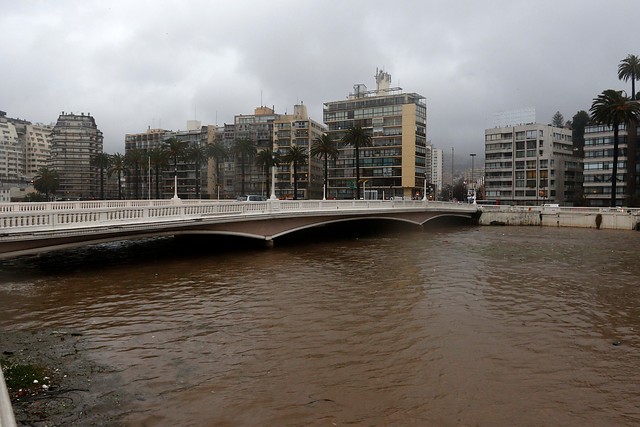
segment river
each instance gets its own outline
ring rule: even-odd
[[[206,240],[186,242],[167,239],[99,246],[0,262],[0,327],[4,330],[70,329],[82,332],[88,355],[106,370],[100,374],[111,379],[94,385],[105,393],[117,383],[122,402],[95,409],[107,413],[114,425],[305,426],[309,425],[404,426],[567,426],[640,425],[640,232],[533,227],[483,227],[463,226],[395,231],[338,239],[309,237],[307,241],[277,245],[272,249],[223,250]]]

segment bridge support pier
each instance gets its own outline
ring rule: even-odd
[[[272,249],[274,246],[274,241],[271,239],[267,239],[269,240],[265,240],[265,248],[268,249]]]

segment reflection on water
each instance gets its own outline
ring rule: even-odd
[[[227,250],[227,242],[158,240],[102,246],[0,263],[0,327],[7,329],[73,328],[82,331],[90,343],[90,355],[116,372],[130,400],[118,408],[109,408],[121,423],[136,425],[567,425],[637,425],[640,421],[640,389],[637,382],[637,368],[640,364],[640,265],[637,261],[640,233],[599,230],[499,227],[466,227],[390,233],[261,249]]]

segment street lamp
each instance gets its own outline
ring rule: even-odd
[[[422,201],[427,201],[427,195],[426,191],[427,187],[427,173],[425,172],[424,176],[424,181],[423,196]]]
[[[474,176],[474,161],[476,154],[474,153],[470,153],[470,155],[472,163],[471,182],[472,187],[473,191],[473,203],[475,203],[476,199],[475,181]]]
[[[271,176],[271,191],[270,200],[276,200],[275,189],[275,151],[272,155]]]

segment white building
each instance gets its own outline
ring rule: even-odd
[[[485,130],[485,199],[497,199],[504,204],[534,205],[551,202],[566,205],[573,204],[578,196],[581,180],[581,167],[579,159],[573,155],[572,130],[536,123],[499,127]]]
[[[437,195],[442,191],[443,185],[443,150],[438,148],[431,148],[431,181],[434,190]]]

